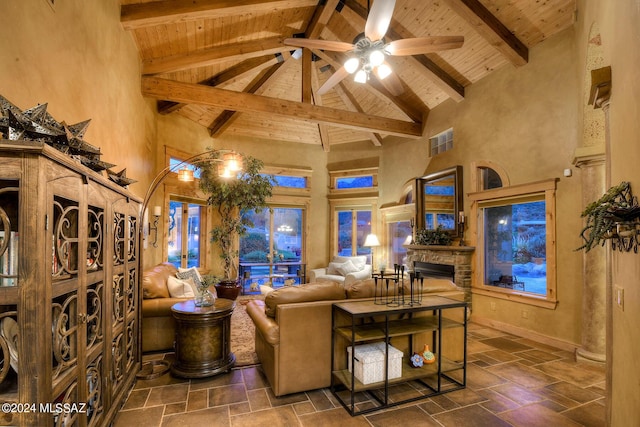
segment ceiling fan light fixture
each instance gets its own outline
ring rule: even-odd
[[[362,69],[360,69],[355,75],[354,80],[355,82],[360,83],[366,83],[368,76],[366,71]]]
[[[383,51],[378,49],[373,49],[369,54],[369,62],[372,67],[377,67],[384,63],[385,57]]]
[[[360,63],[359,59],[355,57],[350,57],[344,64],[345,69],[349,74],[353,74],[357,69],[359,67]]]
[[[381,65],[377,67],[376,71],[378,78],[382,80],[389,76],[392,72],[391,67],[386,63],[382,63]]]

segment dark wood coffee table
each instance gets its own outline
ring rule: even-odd
[[[235,363],[235,356],[230,350],[230,337],[231,315],[235,307],[235,302],[227,299],[219,298],[212,307],[196,307],[193,300],[177,303],[172,306],[172,314],[176,321],[176,332],[175,349],[176,359],[171,368],[171,373],[176,376],[186,378],[197,378],[206,377],[229,371]]]

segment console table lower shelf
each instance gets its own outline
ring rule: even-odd
[[[333,305],[332,375],[331,392],[352,416],[371,412],[466,388],[466,303],[440,297],[430,297],[420,306],[394,307],[382,306],[369,302],[337,303]],[[348,357],[342,357],[344,346],[380,342],[399,346],[403,351],[401,375],[391,379],[392,362],[389,350],[383,351],[385,363],[381,361],[385,380],[365,384],[356,377],[355,363],[359,360],[349,350]],[[421,342],[429,338],[436,362],[418,367],[411,366],[410,358]],[[447,341],[443,343],[443,330]]]

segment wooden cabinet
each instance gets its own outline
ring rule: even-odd
[[[126,190],[49,146],[36,142],[0,140],[0,284],[0,401],[14,404],[0,415],[0,424],[50,426],[55,425],[94,426],[109,425],[134,382],[141,358],[138,342],[139,310],[137,237],[140,201]]]
[[[420,304],[408,305],[390,305],[377,303],[372,300],[333,303],[332,320],[332,372],[331,391],[352,416],[460,389],[466,387],[466,336],[467,328],[466,311],[467,303],[439,296],[425,296]],[[385,343],[403,352],[401,366],[393,377],[388,370],[393,362],[382,362],[382,381],[363,383],[356,376],[356,369],[349,369],[362,361],[358,361],[354,351],[348,352],[347,348],[367,343]],[[435,362],[414,368],[409,361],[415,352],[420,353],[426,343],[435,354]],[[393,386],[401,383],[409,383],[407,387],[401,388],[394,394]],[[383,360],[388,361],[391,356],[387,348]],[[355,396],[363,392],[369,399]]]

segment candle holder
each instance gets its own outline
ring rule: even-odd
[[[423,287],[424,279],[419,272],[415,272],[411,271],[410,274],[410,297],[409,301],[407,305],[414,306],[421,305],[422,299]]]
[[[391,279],[393,286],[393,292],[389,301],[389,294],[388,299],[387,306],[397,307],[401,306],[405,304],[404,281],[404,266],[402,265],[394,264],[394,271],[392,275]]]

